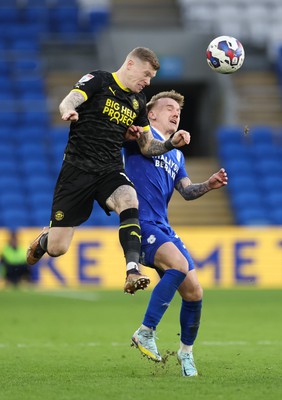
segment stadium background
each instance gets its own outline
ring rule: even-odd
[[[60,101],[83,74],[95,69],[115,70],[121,63],[128,51],[137,46],[148,46],[156,52],[161,62],[161,70],[146,92],[148,98],[159,90],[176,89],[186,97],[181,126],[191,132],[192,142],[184,151],[188,172],[193,182],[203,181],[222,165],[228,171],[230,182],[227,189],[212,192],[195,202],[185,203],[178,194],[174,196],[169,210],[170,220],[195,258],[200,280],[204,287],[222,287],[247,286],[282,288],[282,115],[281,85],[282,81],[282,33],[281,26],[282,6],[278,0],[264,1],[234,1],[223,4],[218,0],[159,0],[149,1],[103,0],[81,1],[31,0],[0,0],[0,188],[0,251],[6,242],[9,229],[18,229],[22,243],[26,246],[44,225],[48,224],[52,193],[68,133],[68,126],[60,121],[58,107]],[[46,256],[33,272],[36,286],[46,288],[89,286],[104,288],[121,288],[123,284],[123,259],[117,235],[118,218],[114,215],[108,218],[96,205],[92,216],[76,233],[70,251],[60,259],[51,259]],[[210,70],[205,59],[205,48],[213,38],[223,34],[235,36],[244,44],[247,58],[241,70],[233,76],[220,75]],[[156,277],[151,273],[154,283]]]

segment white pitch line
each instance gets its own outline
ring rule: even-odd
[[[251,343],[248,342],[246,341],[205,341],[201,342],[202,345],[213,346],[233,346],[239,345],[239,346],[243,345],[247,345]]]
[[[89,292],[78,292],[66,291],[68,292],[60,291],[52,291],[48,292],[38,292],[42,295],[45,295],[53,297],[58,297],[62,298],[78,300],[87,301],[96,301],[99,299],[99,295],[97,293]]]
[[[130,346],[130,340],[127,342],[115,342],[107,343],[93,342],[89,342],[71,343],[73,344],[66,343],[62,343],[56,344],[48,342],[44,343],[19,343],[15,344],[5,343],[0,343],[0,349],[14,348],[15,347],[24,349],[27,348],[43,348],[76,347],[98,347],[103,346],[122,347],[126,347]],[[205,341],[196,343],[199,346],[244,346],[248,345],[250,346],[254,346],[269,345],[267,346],[276,345],[282,346],[282,341],[276,341],[265,340],[261,341],[252,342],[238,341]],[[171,346],[171,342],[162,343],[162,346]]]

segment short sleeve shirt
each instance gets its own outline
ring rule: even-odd
[[[84,96],[85,100],[77,109],[79,116],[78,122],[71,122],[69,137],[65,152],[65,160],[75,166],[82,169],[95,174],[102,174],[123,169],[121,150],[125,134],[129,126],[133,124],[148,129],[149,123],[146,113],[146,98],[144,92],[135,93],[124,87],[118,79],[115,73],[111,73],[98,70],[90,73],[82,77],[74,87],[72,91],[78,91]]]

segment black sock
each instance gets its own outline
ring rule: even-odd
[[[126,210],[125,210],[120,213],[120,218],[119,239],[124,252],[124,255],[126,259],[126,264],[132,262],[138,265],[140,255],[141,245],[141,233],[138,216],[138,210],[135,208],[131,208]]]
[[[47,233],[43,234],[41,238],[40,239],[39,244],[41,248],[45,251],[47,251],[48,235],[48,231]]]

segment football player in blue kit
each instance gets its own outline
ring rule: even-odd
[[[182,368],[182,374],[189,377],[198,375],[194,361],[192,350],[199,328],[201,313],[203,292],[197,277],[194,263],[188,251],[169,223],[167,210],[168,204],[175,188],[185,200],[193,200],[203,195],[213,189],[217,189],[226,185],[228,178],[223,167],[206,181],[201,183],[192,183],[185,169],[185,160],[181,151],[174,149],[163,155],[148,157],[142,155],[136,142],[142,140],[142,128],[132,128],[131,132],[136,140],[125,143],[124,148],[124,158],[126,174],[133,182],[138,195],[139,207],[139,214],[142,238],[141,247],[141,256],[142,264],[156,269],[161,278],[152,293],[142,324],[132,337],[132,342],[141,352],[154,361],[161,362],[162,358],[155,343],[155,330],[168,307],[177,290],[182,298],[180,314],[180,324],[181,328],[180,345],[177,355]],[[147,105],[148,116],[153,134],[156,139],[164,141],[171,137],[178,129],[181,111],[184,103],[184,97],[173,90],[159,93],[152,98]],[[129,129],[128,138],[131,134]]]

